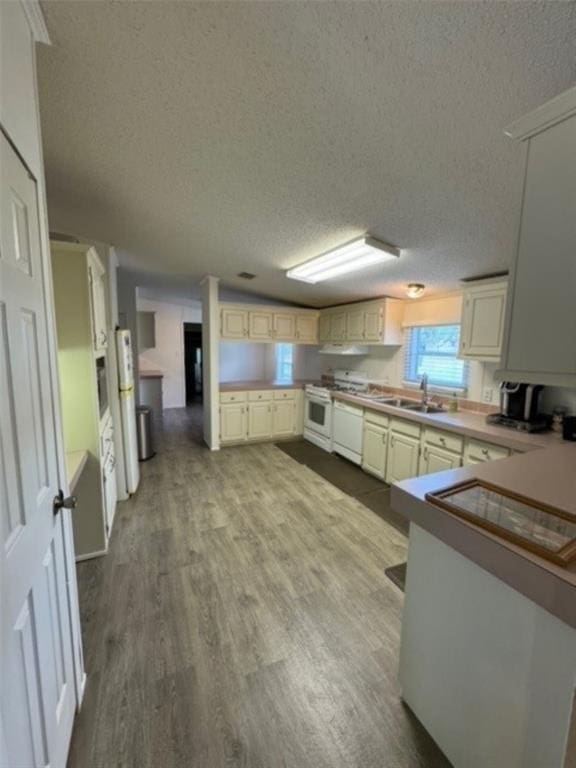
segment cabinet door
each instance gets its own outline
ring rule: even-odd
[[[295,415],[296,405],[295,400],[287,400],[283,401],[275,402],[273,406],[272,419],[272,432],[275,437],[294,435],[295,431]]]
[[[375,424],[365,423],[363,437],[362,466],[364,470],[371,473],[382,479],[385,479],[387,453],[388,447],[388,430]]]
[[[437,447],[424,444],[420,463],[419,474],[424,475],[460,467],[462,462],[460,455]]]
[[[272,313],[260,311],[251,311],[249,314],[249,331],[248,335],[250,339],[257,340],[264,340],[269,341],[273,336],[274,319]]]
[[[373,341],[378,342],[381,340],[382,318],[382,309],[379,307],[369,307],[364,310],[364,339],[367,341]]]
[[[238,442],[246,439],[246,407],[244,404],[232,403],[220,405],[220,438],[222,443],[231,442]]]
[[[329,342],[331,339],[331,321],[332,315],[328,313],[324,313],[320,315],[319,324],[319,342]]]
[[[248,331],[248,314],[246,310],[236,309],[221,309],[221,337],[227,339],[242,339],[247,337]]]
[[[296,338],[301,342],[317,343],[318,339],[318,318],[313,315],[308,315],[302,314],[296,316]]]
[[[272,427],[272,423],[271,402],[251,402],[248,407],[248,439],[265,439],[271,437]]]
[[[331,331],[330,335],[332,341],[344,341],[347,337],[347,313],[343,311],[341,312],[333,313],[331,316]]]
[[[394,431],[390,435],[386,474],[386,482],[391,483],[399,482],[406,479],[418,476],[419,439],[400,434]]]
[[[363,308],[347,311],[346,320],[346,339],[352,341],[364,341],[364,318],[365,314]]]
[[[508,380],[569,386],[576,386],[576,313],[573,306],[576,293],[576,261],[575,254],[576,232],[576,163],[576,114],[530,137],[517,261],[513,271],[513,285],[508,329],[507,354],[503,362],[504,375]]]
[[[275,339],[282,340],[294,340],[296,337],[296,315],[293,313],[274,313],[273,322],[273,335]]]
[[[105,351],[107,344],[106,307],[105,302],[104,271],[102,265],[96,259],[89,256],[88,265],[88,270],[90,289],[90,305],[92,322],[93,346],[95,351]]]
[[[460,357],[496,361],[500,358],[503,336],[507,287],[504,283],[500,285],[468,291],[464,297],[464,305],[462,323]]]

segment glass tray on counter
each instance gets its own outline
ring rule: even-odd
[[[566,568],[576,558],[576,516],[516,494],[481,480],[473,479],[438,491],[426,493],[426,498],[429,502],[551,561]]]

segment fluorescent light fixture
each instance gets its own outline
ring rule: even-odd
[[[340,276],[347,273],[359,270],[399,257],[400,249],[368,236],[363,236],[325,253],[287,271],[287,277],[309,283],[315,283]]]

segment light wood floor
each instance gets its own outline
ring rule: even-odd
[[[400,700],[397,673],[402,594],[384,575],[384,568],[405,560],[407,539],[369,510],[270,444],[229,448],[213,454],[199,444],[199,411],[167,411],[157,457],[143,466],[142,484],[135,498],[119,506],[109,555],[78,566],[88,684],[83,707],[75,728],[68,768],[228,768],[240,765],[250,768],[434,768],[450,765]]]

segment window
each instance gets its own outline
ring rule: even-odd
[[[405,356],[404,378],[407,383],[418,383],[425,372],[428,376],[429,385],[433,386],[464,390],[468,387],[468,363],[457,358],[459,348],[460,330],[460,325],[444,325],[442,326],[426,326],[409,328]]]
[[[278,343],[276,346],[276,369],[275,376],[276,380],[283,382],[292,382],[293,378],[294,354],[294,345],[289,343]]]

